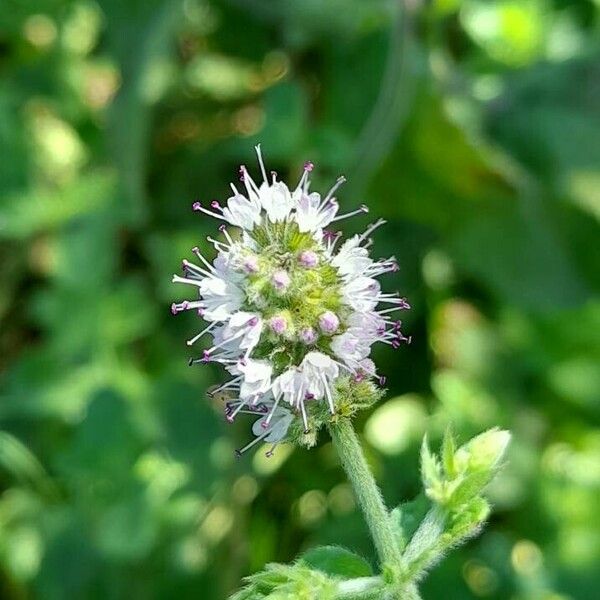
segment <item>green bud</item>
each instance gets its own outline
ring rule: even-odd
[[[498,470],[510,439],[510,432],[494,428],[477,436],[456,450],[452,435],[448,432],[444,439],[440,458],[430,451],[426,438],[424,439],[421,454],[421,467],[423,483],[426,495],[437,504],[455,510],[479,495]]]
[[[482,471],[495,472],[499,466],[508,446],[511,436],[510,432],[496,428],[493,428],[477,436],[464,445],[456,452],[455,459],[459,469],[467,472]]]

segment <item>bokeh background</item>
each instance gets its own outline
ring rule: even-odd
[[[2,0],[0,7],[0,597],[10,599],[224,599],[246,575],[270,561],[288,561],[310,545],[338,542],[375,560],[364,526],[326,435],[311,452],[283,447],[269,460],[262,449],[236,462],[232,450],[249,439],[248,421],[229,426],[204,392],[223,376],[215,368],[188,368],[186,340],[200,325],[194,315],[170,316],[169,304],[187,292],[169,283],[183,258],[217,226],[189,210],[193,199],[225,198],[240,163],[253,164],[253,145],[260,141],[269,166],[294,183],[306,159],[315,162],[315,188],[327,189],[340,172],[349,177],[339,199],[348,208],[364,202],[390,223],[377,234],[376,253],[397,255],[402,270],[388,286],[399,288],[413,306],[404,323],[414,342],[396,352],[378,350],[375,357],[388,377],[389,399],[358,421],[370,460],[391,506],[419,492],[418,447],[425,430],[435,442],[450,421],[463,439],[497,424],[515,432],[507,467],[489,492],[496,510],[484,534],[434,569],[422,590],[426,599],[595,600],[600,588],[600,300],[600,74],[599,1],[575,0],[462,0],[410,1],[310,0]],[[367,216],[347,228],[366,226]]]

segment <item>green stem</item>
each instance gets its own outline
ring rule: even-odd
[[[400,570],[402,562],[401,555],[397,540],[391,525],[391,521],[378,487],[367,463],[358,439],[350,421],[346,419],[341,419],[336,423],[329,425],[331,437],[339,455],[341,463],[353,487],[355,495],[363,513],[380,560],[382,565],[388,565]]]

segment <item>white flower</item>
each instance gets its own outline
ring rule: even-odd
[[[267,360],[259,360],[247,359],[237,365],[237,369],[243,376],[243,380],[240,387],[240,398],[247,399],[257,399],[271,389],[272,366]]]
[[[298,395],[298,391],[302,383],[302,376],[297,367],[292,367],[283,372],[275,380],[273,384],[273,395],[278,399],[282,397],[289,404],[294,404]]]
[[[243,300],[243,293],[234,283],[217,277],[211,277],[204,279],[199,289],[201,296],[205,303],[203,318],[208,321],[222,321],[230,317],[241,307]]]
[[[309,352],[305,357],[301,364],[301,370],[305,381],[306,393],[313,399],[319,400],[325,397],[334,413],[333,390],[333,385],[339,373],[339,365],[329,356],[320,352]]]
[[[227,203],[227,207],[222,210],[223,216],[230,224],[240,227],[244,229],[250,230],[261,221],[260,206],[244,197],[240,194],[236,194],[228,199]]]
[[[284,183],[279,182],[275,182],[270,186],[266,181],[261,186],[259,192],[260,202],[267,215],[268,219],[272,222],[284,221],[289,215],[295,204],[288,188]]]
[[[194,202],[193,209],[239,228],[237,235],[222,224],[219,228],[222,237],[209,239],[218,253],[212,263],[197,248],[193,249],[200,264],[183,261],[184,276],[174,276],[174,281],[196,286],[200,298],[172,304],[172,313],[194,309],[209,324],[189,341],[190,346],[209,335],[213,339],[200,357],[191,359],[190,364],[213,362],[221,363],[232,377],[216,389],[234,398],[226,403],[226,417],[232,421],[240,412],[260,416],[253,428],[256,439],[239,452],[261,441],[276,443],[284,440],[294,419],[300,418],[307,433],[314,416],[313,406],[324,402],[332,414],[336,412],[336,386],[340,378],[376,378],[376,368],[369,356],[373,343],[381,342],[397,347],[405,339],[392,315],[397,311],[408,308],[406,301],[394,294],[383,293],[377,277],[397,269],[394,258],[375,261],[369,256],[370,236],[384,221],[377,221],[336,248],[341,236],[326,229],[332,223],[367,212],[366,206],[341,216],[334,194],[345,179],[341,176],[325,196],[309,191],[309,173],[314,165],[306,163],[303,175],[293,192],[274,175],[268,181],[260,150],[257,146],[262,182],[257,185],[244,166],[240,168],[241,190],[232,184],[233,194],[223,207],[214,200],[207,209],[199,202]]]
[[[295,195],[297,204],[296,209],[296,219],[300,232],[316,231],[329,225],[335,216],[339,208],[337,202],[325,201],[321,201],[321,196],[317,193],[308,194],[301,192]]]
[[[331,348],[335,355],[348,364],[355,364],[366,358],[370,351],[370,345],[365,337],[362,338],[349,330],[340,335],[333,337],[331,344]]]
[[[293,413],[286,408],[278,407],[274,412],[272,419],[267,425],[265,417],[255,421],[252,429],[255,436],[259,437],[264,434],[264,441],[274,443],[281,441],[285,436],[289,427],[294,417]]]
[[[333,257],[331,263],[335,266],[342,277],[346,278],[362,274],[373,262],[368,254],[368,250],[360,245],[360,239],[357,234],[342,244],[337,254]]]
[[[231,316],[225,328],[225,336],[232,340],[237,340],[240,349],[250,350],[254,348],[259,341],[263,326],[263,322],[260,316],[254,313],[239,311]]]
[[[379,282],[371,278],[360,276],[351,279],[343,285],[342,292],[345,302],[354,309],[361,312],[370,311],[374,309],[379,302],[378,298],[380,290],[380,286]]]

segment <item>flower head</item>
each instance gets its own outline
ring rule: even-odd
[[[243,165],[240,169],[241,190],[231,184],[232,194],[223,207],[215,200],[207,207],[196,201],[192,209],[225,222],[219,227],[222,239],[208,238],[218,253],[212,264],[197,247],[193,249],[199,263],[183,262],[184,276],[175,275],[172,281],[196,287],[198,298],[172,304],[173,314],[193,308],[208,325],[187,342],[191,345],[210,337],[199,357],[190,359],[190,364],[220,363],[232,377],[216,389],[231,397],[226,404],[226,418],[231,421],[241,412],[259,416],[253,429],[256,438],[240,452],[263,440],[275,444],[289,438],[307,444],[314,442],[314,433],[321,424],[339,414],[348,415],[376,400],[383,381],[369,356],[374,343],[382,342],[395,348],[411,339],[401,334],[401,322],[394,319],[394,313],[410,308],[407,301],[396,294],[382,292],[377,276],[398,270],[395,259],[373,260],[369,255],[370,235],[385,222],[380,220],[368,226],[364,233],[349,238],[338,247],[342,235],[327,229],[332,223],[369,212],[365,206],[341,216],[334,194],[345,179],[341,177],[324,197],[309,191],[312,162],[307,162],[297,187],[291,190],[273,174],[269,181],[258,146],[256,150],[263,181],[258,186]],[[226,223],[239,230],[231,233]]]

